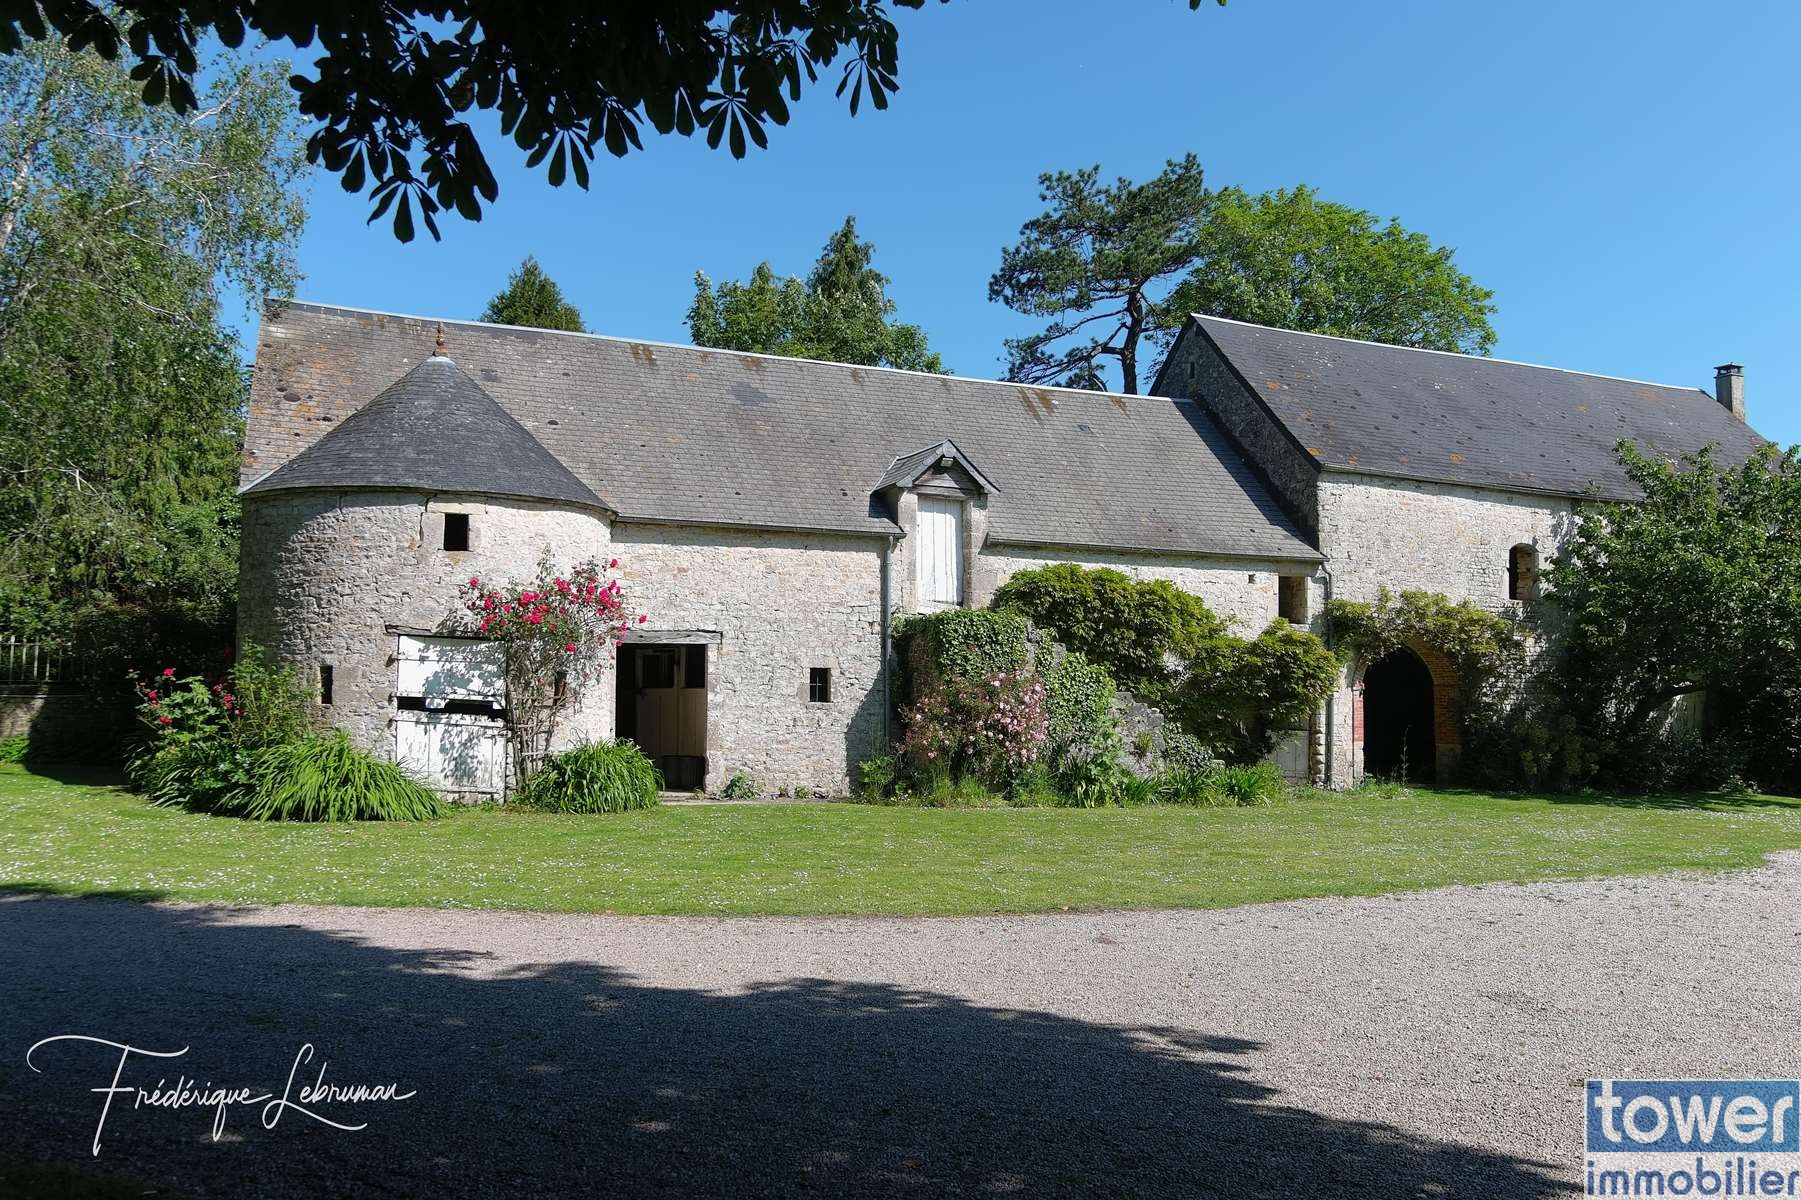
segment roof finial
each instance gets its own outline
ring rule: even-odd
[[[439,322],[436,329],[435,347],[432,353],[434,357],[441,357],[445,355],[445,333],[443,325]]]

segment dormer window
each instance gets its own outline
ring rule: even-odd
[[[967,557],[978,552],[965,525],[972,505],[981,510],[999,490],[954,442],[948,440],[896,457],[872,491],[884,511],[899,524],[905,524],[906,553],[912,564],[914,607],[921,610],[963,606],[966,598]]]

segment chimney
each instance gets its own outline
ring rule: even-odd
[[[1743,366],[1733,363],[1717,366],[1715,398],[1720,404],[1731,412],[1733,416],[1742,422],[1746,417]]]

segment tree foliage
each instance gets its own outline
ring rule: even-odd
[[[1104,390],[1115,366],[1122,392],[1137,393],[1155,354],[1167,348],[1190,312],[1426,348],[1486,353],[1493,342],[1490,295],[1454,266],[1451,251],[1391,220],[1384,226],[1370,213],[1321,200],[1306,186],[1254,196],[1235,188],[1210,192],[1192,153],[1141,184],[1123,178],[1102,185],[1097,167],[1040,176],[1045,212],[1024,224],[1019,243],[1006,249],[989,286],[990,299],[1050,322],[1033,334],[1007,341],[1009,379]]]
[[[1008,379],[1105,390],[1105,362],[1117,363],[1123,392],[1138,392],[1146,337],[1167,322],[1158,301],[1164,291],[1197,264],[1209,197],[1197,157],[1191,153],[1140,185],[1121,177],[1109,186],[1099,182],[1099,167],[1040,175],[1040,199],[1050,207],[1022,227],[1020,243],[1003,250],[1001,265],[989,283],[989,296],[1020,313],[1052,319],[1039,333],[1007,341]]]
[[[1135,580],[1113,569],[1091,569],[1073,564],[1055,564],[1015,574],[996,591],[993,603],[998,610],[1018,612],[1108,673],[1118,686],[1160,709],[1214,753],[1244,763],[1268,752],[1276,731],[1304,723],[1334,686],[1340,668],[1336,658],[1315,635],[1278,620],[1252,640],[1238,637],[1201,599],[1163,580]]]
[[[689,333],[696,345],[785,356],[943,373],[942,358],[930,349],[922,328],[892,320],[897,306],[887,295],[888,277],[872,267],[874,245],[857,237],[854,217],[849,217],[830,238],[807,278],[778,277],[766,261],[758,266],[748,282],[727,281],[715,286],[700,272],[695,277],[696,296],[688,314]]]
[[[1638,753],[1657,735],[1660,710],[1677,697],[1704,691],[1709,701],[1712,738],[1739,741],[1748,751],[1747,767],[1760,783],[1791,789],[1801,783],[1801,448],[1765,448],[1740,466],[1724,467],[1708,451],[1686,456],[1677,465],[1653,458],[1624,443],[1618,452],[1629,476],[1645,495],[1642,503],[1584,508],[1573,533],[1546,576],[1556,623],[1555,690],[1583,727],[1602,743],[1603,771],[1620,756]]]
[[[1318,637],[1278,619],[1252,640],[1223,635],[1211,640],[1186,662],[1179,686],[1164,706],[1186,731],[1227,761],[1242,764],[1253,762],[1272,750],[1277,732],[1304,727],[1338,682],[1340,663]]]
[[[1060,563],[1013,574],[995,593],[993,608],[1017,612],[1051,633],[1070,650],[1105,668],[1117,685],[1149,704],[1158,704],[1178,684],[1185,663],[1227,633],[1227,625],[1201,599],[1164,580],[1136,580],[1116,570]]]
[[[1163,309],[1169,316],[1157,334],[1165,339],[1188,313],[1198,312],[1279,327],[1444,351],[1487,354],[1496,338],[1488,319],[1493,292],[1478,285],[1454,265],[1452,249],[1434,246],[1425,234],[1405,229],[1393,217],[1384,225],[1370,212],[1320,200],[1313,189],[1300,186],[1254,196],[1232,187],[1214,195],[1199,241],[1200,266],[1174,289]]]
[[[143,106],[122,67],[39,43],[0,64],[0,428],[0,624],[19,632],[67,632],[100,612],[122,647],[146,654],[139,619],[203,629],[228,617],[235,589],[238,438],[247,387],[234,340],[219,324],[219,292],[225,285],[247,294],[292,290],[296,242],[305,216],[298,190],[304,163],[280,68],[220,62],[188,115]]]
[[[587,332],[579,310],[565,299],[559,285],[544,272],[534,256],[528,255],[517,270],[510,275],[505,287],[490,300],[480,317],[481,321],[494,324],[575,332]]]

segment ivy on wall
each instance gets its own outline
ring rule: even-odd
[[[898,659],[903,669],[900,692],[905,703],[917,700],[919,690],[932,680],[978,678],[1021,671],[1028,663],[1028,623],[1024,617],[1014,612],[954,609],[908,617],[897,623],[893,634]]]
[[[1461,686],[1468,692],[1521,666],[1525,644],[1516,622],[1468,601],[1453,602],[1440,593],[1407,590],[1396,596],[1383,587],[1374,602],[1333,599],[1324,606],[1327,625],[1340,652],[1368,665],[1405,645],[1423,646],[1441,652],[1456,668]]]

